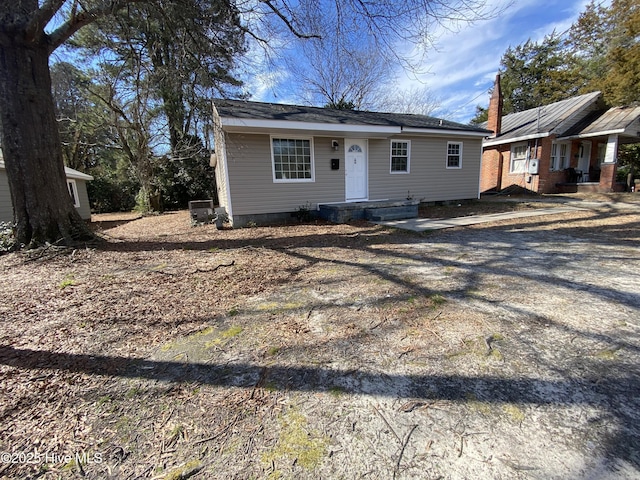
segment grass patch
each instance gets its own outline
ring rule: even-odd
[[[525,419],[525,415],[522,409],[521,409],[515,405],[507,404],[502,407],[503,412],[510,418],[510,420],[516,423],[521,423]]]
[[[472,392],[467,392],[465,395],[467,406],[474,411],[475,411],[484,415],[489,415],[491,412],[491,407],[489,403],[484,401],[479,400],[476,395]]]
[[[59,289],[63,290],[68,287],[76,285],[76,282],[74,278],[74,274],[67,274],[61,283],[58,285]]]
[[[233,325],[226,330],[222,332],[216,337],[210,340],[205,343],[205,348],[219,347],[227,343],[231,339],[241,334],[243,330],[243,328],[237,325]]]
[[[431,303],[431,308],[436,308],[446,303],[447,299],[443,296],[440,294],[433,294],[429,296],[429,299]]]
[[[615,348],[604,349],[596,353],[594,357],[605,360],[615,360],[621,347],[613,347]]]
[[[164,480],[175,480],[186,479],[191,477],[197,474],[203,467],[202,463],[198,460],[193,459],[195,460],[191,460],[182,466],[171,470],[161,479]]]
[[[330,395],[336,398],[338,398],[345,394],[346,392],[344,388],[337,386],[332,386],[329,390]]]
[[[142,390],[138,387],[131,387],[125,394],[125,398],[127,399],[131,399],[141,394],[142,392]]]
[[[296,460],[298,465],[308,470],[316,468],[325,456],[328,440],[317,431],[308,427],[308,422],[305,416],[292,408],[280,416],[279,421],[281,429],[277,442],[273,449],[262,454],[261,459],[262,463],[269,467],[274,462],[280,464],[284,458],[290,462]],[[280,472],[276,471],[271,474],[269,478],[279,478]]]
[[[235,325],[233,326],[221,333],[223,334],[220,336],[224,339],[229,339],[239,335],[243,330],[243,328],[239,326]]]

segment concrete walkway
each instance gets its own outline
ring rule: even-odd
[[[537,216],[548,215],[584,210],[586,209],[575,206],[576,207],[563,207],[545,208],[523,211],[518,211],[490,214],[459,217],[444,219],[417,218],[389,221],[372,222],[380,225],[419,232],[449,228],[505,220]]]

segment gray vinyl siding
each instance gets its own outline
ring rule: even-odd
[[[86,185],[86,181],[78,179],[75,179],[78,195],[79,206],[77,209],[82,219],[88,220],[91,218],[91,214],[90,205]]]
[[[243,215],[292,212],[309,203],[312,209],[319,203],[342,202],[345,196],[344,165],[344,152],[331,150],[331,141],[336,138],[314,137],[313,144],[315,181],[307,182],[277,183],[273,181],[271,150],[271,139],[270,135],[250,134],[226,134],[227,163],[233,215]],[[331,158],[340,158],[340,170],[331,170]],[[288,135],[279,135],[278,138],[288,138]],[[341,149],[345,143],[339,138]]]
[[[7,175],[5,169],[0,169],[0,222],[13,222],[13,210],[9,187]]]
[[[479,179],[482,145],[481,138],[431,137],[394,137],[395,140],[411,140],[410,165],[410,174],[390,173],[390,143],[392,139],[369,139],[369,200],[388,199],[402,199],[410,195],[413,199],[428,202],[477,198],[479,190]],[[462,169],[446,169],[447,143],[449,142],[463,142]]]
[[[13,222],[13,209],[6,170],[0,168],[0,222]],[[85,180],[75,179],[80,207],[76,207],[82,219],[89,220],[91,217],[90,205]]]

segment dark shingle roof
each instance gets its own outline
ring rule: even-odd
[[[429,116],[409,114],[386,113],[351,110],[341,110],[325,108],[279,104],[246,101],[240,100],[223,100],[219,99],[213,101],[220,116],[243,119],[275,120],[297,122],[330,124],[383,126],[411,128],[452,130],[488,133],[484,128],[449,121]]]

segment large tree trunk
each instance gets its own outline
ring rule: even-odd
[[[19,243],[32,247],[49,242],[70,242],[92,238],[91,233],[72,203],[66,182],[57,123],[55,117],[48,63],[48,46],[44,34],[38,39],[26,41],[22,32],[5,31],[0,32],[0,115],[3,153],[14,209],[14,217],[16,224],[16,237]]]

